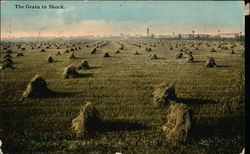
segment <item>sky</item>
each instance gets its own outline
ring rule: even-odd
[[[220,29],[221,33],[226,32],[244,32],[244,1],[159,1],[76,1],[18,1],[1,1],[1,38],[16,37],[63,37],[76,36],[99,35],[120,35],[121,33],[135,35],[146,35],[146,29],[149,28],[151,34],[161,34],[163,35],[175,33],[191,33],[193,29],[197,33],[216,34]],[[59,6],[63,5],[63,9],[50,9],[49,5]],[[40,6],[40,9],[36,9],[26,8],[26,5]],[[24,6],[24,8],[16,8],[16,4]],[[47,9],[42,9],[41,6],[47,6]]]

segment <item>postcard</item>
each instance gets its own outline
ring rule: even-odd
[[[1,84],[0,95],[0,153],[112,153],[116,154],[139,153],[245,153],[245,16],[250,13],[244,10],[250,6],[243,1],[26,1],[5,0],[1,2],[1,13],[0,80]]]

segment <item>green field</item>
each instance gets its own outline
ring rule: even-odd
[[[57,152],[110,153],[120,152],[125,153],[225,153],[240,153],[245,145],[245,105],[244,80],[245,58],[241,55],[245,52],[243,43],[238,41],[173,40],[132,40],[105,39],[99,40],[52,41],[42,42],[18,42],[12,43],[2,42],[1,49],[1,58],[5,55],[4,46],[15,52],[11,54],[15,69],[11,70],[0,70],[1,76],[0,129],[0,138],[3,143],[2,148],[3,152],[14,153]],[[172,83],[176,82],[175,88],[178,100],[188,105],[193,113],[190,132],[188,141],[175,147],[166,142],[166,135],[160,128],[165,124],[168,111],[166,107],[158,108],[153,106],[152,97],[154,87],[163,82]],[[86,102],[90,100],[99,111],[104,122],[99,130],[88,137],[80,139],[76,138],[70,130],[71,122],[78,114],[81,106]],[[32,98],[19,101],[29,82],[38,72],[46,81],[50,90],[57,92],[57,96],[42,98]],[[82,74],[80,78],[63,79],[62,75],[65,67],[71,64],[77,66],[82,60],[87,60],[91,69],[77,71]],[[180,59],[176,59],[176,53],[185,47],[191,52],[194,58],[194,63],[186,63],[187,53]],[[213,57],[219,68],[205,68],[206,57]],[[70,53],[62,54],[66,49],[77,48],[82,47],[74,52],[77,59],[68,59]],[[97,42],[104,45],[98,48],[96,54],[90,54],[93,48],[97,46]],[[46,59],[50,54],[56,62],[48,63]],[[236,44],[234,48],[235,54],[230,54],[232,41]],[[219,44],[227,46],[228,50],[218,49]],[[156,54],[158,59],[153,60],[149,59],[151,54]],[[23,57],[15,57],[16,53],[21,51],[24,55]],[[119,54],[114,53],[121,47],[124,43],[124,50],[120,50]],[[109,53],[111,57],[103,58],[105,52]],[[148,47],[152,48],[152,51],[144,51]],[[17,46],[25,47],[22,52]],[[61,51],[62,55],[56,55],[57,51]],[[213,48],[218,52],[209,52]],[[133,55],[137,50],[140,55]],[[39,52],[44,48],[47,52]],[[169,50],[172,44],[174,50]],[[140,43],[141,47],[135,46]],[[60,46],[58,50],[55,45]],[[211,47],[206,46],[207,42]]]

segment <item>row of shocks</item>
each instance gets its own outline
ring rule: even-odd
[[[1,69],[3,70],[7,70],[14,69],[13,64],[12,56],[8,53],[3,57],[3,64]],[[19,52],[20,53],[17,53],[16,57],[24,56],[23,53]]]

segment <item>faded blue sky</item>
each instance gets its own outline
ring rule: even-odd
[[[90,2],[80,1],[69,2],[65,1],[38,1],[34,2],[30,1],[6,1],[1,3],[1,37],[11,36],[34,36],[38,35],[45,36],[61,36],[94,35],[104,35],[125,33],[136,34],[146,34],[146,28],[149,27],[151,32],[157,34],[168,34],[173,32],[180,33],[190,33],[193,29],[198,33],[216,33],[219,29],[223,32],[244,32],[244,18],[243,14],[244,8],[244,2],[236,1],[153,1],[105,1],[101,2],[94,1]],[[25,4],[42,6],[43,5],[63,5],[65,9],[16,9],[14,4],[27,5]]]

